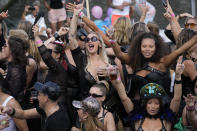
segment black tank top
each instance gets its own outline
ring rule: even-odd
[[[55,9],[59,9],[63,8],[62,0],[50,0],[50,8]]]

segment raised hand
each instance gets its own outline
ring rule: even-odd
[[[32,31],[34,32],[34,36],[39,36],[39,29],[38,25],[34,25],[36,26],[33,26]]]
[[[191,95],[193,94],[188,94],[187,97],[183,96],[185,100],[186,104],[186,109],[190,111],[194,110],[195,109],[194,104],[194,96]]]
[[[60,36],[64,35],[68,33],[69,29],[68,27],[61,27],[58,32],[58,33]]]
[[[0,15],[0,19],[4,19],[8,17],[8,10],[5,12],[1,12]]]
[[[181,77],[182,74],[184,70],[184,64],[182,63],[183,61],[183,56],[179,56],[176,66],[176,73],[175,71],[176,75],[176,76]]]

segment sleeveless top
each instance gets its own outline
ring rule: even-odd
[[[129,74],[128,73],[127,85],[126,89],[127,89],[128,96],[131,98],[132,98],[136,95],[133,93],[139,92],[141,87],[142,87],[146,84],[152,82],[152,83],[156,83],[162,85],[162,86],[165,90],[168,95],[172,97],[173,95],[170,91],[171,80],[170,71],[164,72],[162,72],[148,65],[148,63],[147,63],[141,68],[136,70],[134,74]],[[144,77],[140,76],[135,74],[137,72],[142,70],[146,70],[151,72]]]
[[[144,131],[142,128],[143,123],[145,119],[142,119],[140,123],[140,125],[138,129],[136,130],[139,131]],[[160,119],[162,124],[162,128],[158,131],[167,131],[167,130],[164,125],[163,120]]]
[[[108,112],[107,110],[105,113],[105,109],[103,109],[102,116],[97,118],[100,120],[98,121],[101,121],[104,125],[104,120],[106,115]]]
[[[15,124],[12,118],[9,118],[9,126],[8,127],[1,130],[2,131],[17,131]],[[10,96],[9,97],[8,96],[4,102],[3,102],[2,106],[6,106],[9,101],[14,97]],[[6,117],[10,117],[7,115],[0,115],[0,120],[4,119]]]

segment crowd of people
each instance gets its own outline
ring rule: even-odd
[[[9,16],[7,11],[0,12],[0,130],[7,131],[99,131],[197,131],[197,89],[197,18],[187,13],[179,14],[175,14],[168,1],[164,5],[164,16],[169,23],[164,32],[171,42],[166,42],[160,32],[159,25],[152,21],[154,17],[149,17],[151,13],[155,15],[155,9],[151,7],[150,3],[141,0],[110,0],[106,3],[112,8],[112,23],[110,27],[104,32],[99,29],[93,21],[86,16],[86,9],[84,9],[85,0],[74,0],[74,3],[67,3],[63,0],[51,0],[49,5],[47,0],[43,0],[45,6],[48,10],[48,19],[51,25],[47,27],[43,14],[40,10],[40,1],[36,1],[31,5],[26,5],[22,14],[21,19],[16,29],[8,29],[4,20]],[[134,9],[137,3],[140,11],[140,20],[133,20]],[[182,17],[186,17],[184,27],[180,27],[179,20]],[[68,12],[73,16],[67,16]]]

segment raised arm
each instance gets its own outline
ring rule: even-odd
[[[176,67],[175,76],[175,82],[174,91],[174,95],[172,100],[170,104],[170,108],[173,112],[178,113],[181,100],[182,92],[182,87],[181,76],[183,72],[184,68],[184,64],[182,64],[182,62],[183,56],[180,56],[177,63]]]
[[[122,103],[124,107],[126,112],[129,113],[132,111],[133,111],[134,107],[134,105],[130,98],[128,97],[126,93],[125,88],[121,80],[120,81],[120,76],[117,70],[116,76],[117,74],[117,79],[113,80],[111,80],[111,82],[113,86],[117,91]],[[108,72],[109,78],[112,70],[110,68],[112,67],[109,67],[108,71],[109,73]],[[114,71],[113,74],[114,76]]]
[[[168,55],[163,57],[162,59],[161,57],[161,62],[163,63],[165,67],[169,67],[173,62],[174,61],[175,61],[177,57],[185,52],[193,46],[197,41],[197,35],[193,36],[195,37],[191,37],[193,38],[187,42],[182,46]]]
[[[74,13],[71,21],[69,35],[70,46],[71,50],[73,50],[77,48],[78,47],[78,43],[76,39],[77,26],[78,16],[81,11],[83,8],[83,3],[81,4],[79,4],[74,7]]]
[[[48,10],[49,12],[51,9],[49,5],[48,6],[47,0],[43,0],[44,4],[44,5]]]
[[[170,24],[171,30],[173,34],[175,41],[177,41],[179,33],[181,32],[181,28],[179,23],[176,17],[175,16],[175,15],[168,1],[167,2],[167,7],[164,9],[166,9],[166,13],[164,13],[164,15],[168,20]]]

